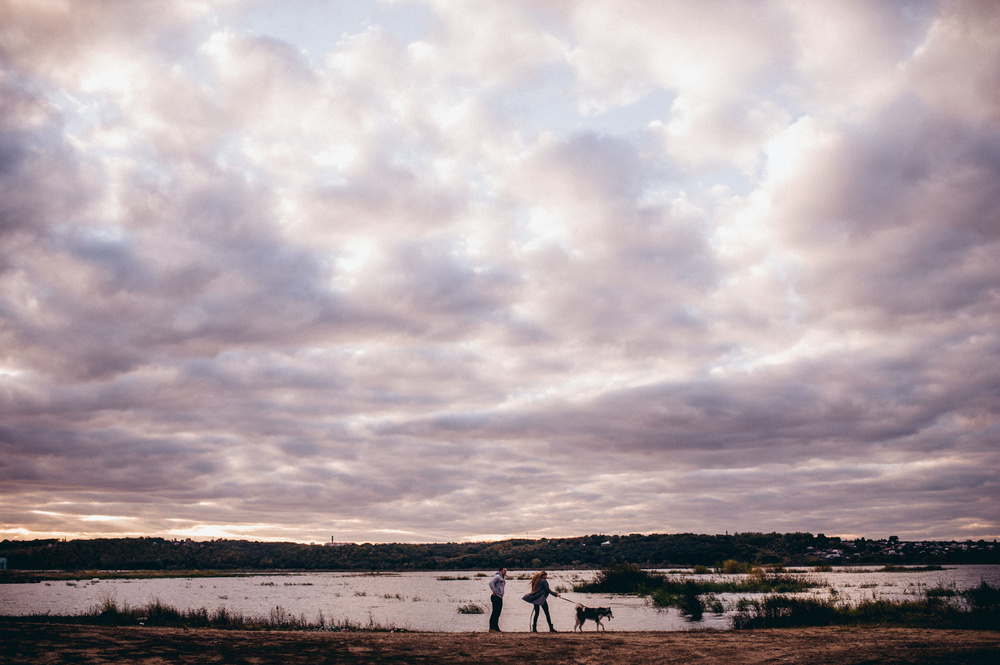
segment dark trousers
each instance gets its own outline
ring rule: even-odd
[[[489,627],[490,630],[495,630],[499,631],[499,619],[503,605],[503,601],[502,597],[495,595],[491,595],[492,611],[490,618]]]
[[[539,609],[543,610],[550,629],[550,631],[553,627],[550,615],[547,601],[539,605],[535,605],[532,617],[532,630],[537,630],[537,624],[539,616]]]

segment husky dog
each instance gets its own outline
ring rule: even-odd
[[[609,619],[613,618],[612,609],[608,607],[589,608],[579,604],[576,604],[576,620],[574,630],[578,629],[582,632],[583,626],[587,620],[593,620],[596,624],[595,630],[606,630],[601,622],[604,617]]]

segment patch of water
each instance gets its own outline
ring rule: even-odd
[[[209,578],[166,578],[123,580],[100,580],[0,585],[0,613],[7,615],[49,614],[79,614],[110,600],[121,606],[141,606],[157,602],[183,610],[226,608],[230,612],[250,617],[266,617],[276,607],[310,622],[344,622],[414,630],[458,632],[487,630],[490,607],[487,572],[434,571],[372,574],[344,573],[306,573]],[[551,588],[565,594],[563,599],[550,597],[549,606],[557,630],[573,630],[576,602],[590,607],[611,606],[615,617],[604,622],[609,630],[654,631],[729,627],[729,618],[740,594],[718,594],[728,612],[721,614],[706,613],[703,622],[689,622],[675,609],[656,609],[645,599],[632,596],[572,593],[573,585],[593,578],[594,571],[549,571]],[[890,600],[920,599],[929,587],[950,587],[960,590],[976,586],[983,580],[1000,587],[1000,566],[954,566],[941,571],[890,573],[861,568],[843,572],[795,572],[815,579],[820,585],[806,593],[818,597],[854,601],[874,598]],[[520,599],[528,590],[530,573],[514,570],[509,577],[500,627],[506,631],[528,631],[531,606]],[[462,614],[458,608],[472,603],[484,609],[482,614]],[[693,579],[731,580],[743,577],[737,575],[705,575]],[[592,621],[585,629],[594,630]]]

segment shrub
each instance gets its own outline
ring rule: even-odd
[[[749,563],[729,559],[729,560],[724,561],[718,571],[727,574],[747,574],[752,572],[753,566]]]
[[[579,584],[574,586],[574,591],[586,593],[633,593],[641,595],[647,595],[663,584],[665,578],[662,574],[641,569],[637,564],[614,564],[598,572],[593,582]]]
[[[703,617],[704,607],[698,595],[692,591],[684,594],[681,598],[680,609],[682,615],[687,617],[691,621],[701,621]]]
[[[716,614],[720,614],[724,612],[724,608],[721,600],[720,600],[713,594],[707,594],[702,600],[706,610]]]
[[[962,592],[962,596],[968,601],[973,612],[978,612],[997,613],[1000,609],[1000,587],[993,587],[983,580],[980,585]]]

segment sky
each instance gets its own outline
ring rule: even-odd
[[[810,532],[847,537],[979,540],[1000,537],[1000,8],[995,2],[570,0],[219,0],[0,0],[0,539],[148,536],[311,542],[440,542],[641,533]]]

